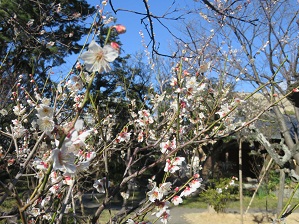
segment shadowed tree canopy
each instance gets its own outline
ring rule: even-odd
[[[5,85],[7,89],[1,89],[2,94],[9,94],[9,90],[18,76],[22,74],[33,74],[36,81],[40,80],[44,81],[48,72],[51,67],[61,65],[67,55],[80,52],[81,47],[79,43],[83,35],[88,32],[88,26],[86,27],[84,22],[91,14],[95,12],[95,8],[90,6],[85,0],[69,0],[55,1],[45,0],[41,1],[37,0],[2,0],[0,3],[0,59],[1,63],[0,80],[0,85]]]

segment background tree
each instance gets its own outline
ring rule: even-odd
[[[90,6],[86,1],[79,1],[75,0],[67,1],[34,1],[30,0],[20,1],[11,1],[5,0],[0,2],[0,44],[1,72],[0,77],[2,89],[2,103],[5,98],[10,98],[10,91],[14,84],[11,80],[17,80],[18,75],[23,75],[29,81],[33,78],[38,85],[40,82],[45,83],[51,73],[51,68],[60,65],[65,62],[64,59],[68,55],[79,52],[82,46],[79,42],[88,31],[88,27],[85,22],[96,9]],[[27,76],[32,73],[32,77]]]
[[[90,25],[85,21],[95,12],[95,8],[90,6],[86,1],[79,1],[75,0],[67,1],[34,1],[30,0],[20,1],[11,1],[5,0],[0,2],[0,87],[0,109],[4,108],[10,113],[12,109],[12,93],[14,90],[21,102],[26,103],[26,93],[18,90],[18,88],[31,87],[26,90],[32,93],[41,94],[41,92],[37,92],[38,87],[43,87],[41,91],[47,93],[48,98],[53,92],[51,83],[52,75],[52,68],[64,64],[66,56],[78,53],[82,47],[80,41],[84,35],[88,33]],[[1,123],[5,129],[12,118],[0,116]],[[9,147],[9,142],[4,136],[1,140],[3,146]]]
[[[46,83],[42,86],[38,86],[26,95],[36,103],[26,103],[27,111],[23,110],[21,93],[26,94],[26,89],[16,85],[17,93],[13,94],[13,110],[15,119],[10,123],[11,129],[1,130],[1,135],[9,137],[14,147],[3,149],[2,162],[10,157],[14,159],[6,162],[15,166],[7,168],[12,177],[7,184],[0,181],[1,186],[4,191],[0,200],[0,206],[9,195],[14,196],[23,224],[29,219],[45,219],[62,224],[67,219],[90,221],[96,224],[100,220],[102,213],[116,196],[129,190],[137,178],[142,184],[143,200],[131,208],[126,207],[115,216],[113,221],[120,223],[130,218],[135,221],[143,221],[145,214],[152,210],[157,210],[156,217],[166,224],[169,214],[167,201],[171,200],[174,205],[182,202],[182,198],[194,192],[202,184],[198,174],[200,159],[194,164],[195,159],[200,153],[205,154],[204,150],[210,152],[213,145],[217,147],[221,140],[239,131],[257,119],[265,111],[260,111],[249,120],[236,120],[240,113],[237,109],[243,101],[230,96],[233,86],[227,82],[229,77],[242,78],[235,67],[226,65],[233,64],[236,51],[228,44],[234,44],[220,35],[218,40],[225,39],[224,43],[218,48],[215,31],[207,30],[205,37],[198,41],[189,26],[186,31],[190,40],[182,45],[178,43],[179,50],[176,54],[177,59],[173,61],[167,81],[157,72],[159,88],[147,88],[152,70],[144,69],[144,63],[128,63],[127,58],[119,58],[112,67],[113,71],[106,71],[106,56],[115,59],[118,54],[111,46],[106,46],[115,56],[107,56],[109,52],[101,51],[101,47],[97,45],[97,51],[93,51],[91,45],[88,53],[98,64],[105,63],[92,71],[84,69],[94,62],[86,56],[83,64],[78,63],[69,76],[55,87],[52,94],[45,93]],[[91,185],[96,176],[93,187],[104,196],[91,218],[84,214],[84,208],[77,214],[75,199],[81,197],[87,191],[92,189]],[[99,20],[92,23],[95,40],[103,46],[118,39],[113,34],[115,26],[109,26],[106,32],[105,27],[109,20],[103,21],[102,10],[98,10]],[[34,175],[38,184],[31,189],[30,196],[23,200],[19,198],[17,182],[26,175]],[[268,91],[269,102],[265,109],[269,109],[276,94],[272,89],[280,87],[275,85],[276,72],[269,82],[263,79],[270,87],[255,80],[260,90]],[[215,27],[226,35],[224,21],[231,19],[234,22],[246,22],[240,17],[224,16],[232,12],[225,7],[225,13],[218,13],[220,5],[213,11],[222,15]],[[272,146],[267,149],[279,165],[289,153],[286,153],[282,159]],[[37,121],[37,125],[27,121],[27,112],[32,114]],[[147,2],[144,0],[148,20],[152,18]],[[262,143],[269,143],[259,132],[257,136]],[[153,23],[149,21],[150,35],[153,39]],[[209,17],[201,13],[202,17],[209,23]],[[72,215],[65,213],[72,206]],[[131,195],[122,194],[125,201]],[[33,74],[30,79],[39,84],[35,79]],[[281,150],[288,151],[282,143]],[[148,67],[155,67],[152,60]],[[255,61],[250,58],[249,62],[254,65]],[[52,42],[47,47],[56,47]],[[235,1],[229,5],[234,9]],[[32,19],[27,26],[32,27]],[[247,74],[255,74],[254,69]],[[149,188],[145,188],[145,181]],[[248,66],[241,64],[242,68]],[[13,131],[18,131],[18,136]]]
[[[294,181],[298,182],[299,179],[298,170],[299,155],[298,150],[298,131],[299,111],[294,99],[299,86],[297,82],[298,76],[298,62],[299,58],[298,49],[298,37],[297,33],[298,27],[298,1],[273,0],[256,0],[254,1],[200,1],[195,11],[199,11],[202,18],[202,24],[215,32],[214,40],[218,42],[218,48],[217,61],[227,66],[231,70],[226,74],[236,80],[242,80],[242,83],[250,83],[254,89],[258,89],[264,98],[264,109],[268,109],[271,104],[271,116],[267,118],[272,122],[277,121],[282,139],[281,147],[269,144],[272,136],[268,138],[262,138],[263,134],[258,133],[257,138],[266,148],[269,154],[281,168],[287,167],[291,164],[290,170],[290,175]],[[294,116],[283,115],[286,111],[279,109],[280,101],[285,96],[293,97],[294,111]],[[197,30],[190,22],[189,26]],[[249,84],[243,90],[249,89]],[[292,163],[293,158],[297,163]]]

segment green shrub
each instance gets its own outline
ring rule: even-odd
[[[204,198],[204,199],[208,204],[212,206],[217,213],[222,212],[224,212],[227,207],[229,202],[237,199],[238,191],[238,185],[236,182],[237,178],[234,177],[230,179],[228,178],[222,178],[218,180],[214,180],[210,181],[208,186],[207,187],[200,196]]]

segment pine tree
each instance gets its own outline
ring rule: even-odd
[[[95,8],[90,6],[85,0],[69,0],[55,1],[45,0],[41,1],[23,0],[0,0],[0,63],[0,85],[3,86],[1,90],[2,100],[8,96],[13,85],[19,75],[25,75],[32,74],[36,82],[44,83],[49,72],[52,67],[61,65],[67,55],[80,52],[81,47],[79,42],[84,34],[88,33],[88,28],[85,24],[86,19],[95,12]]]

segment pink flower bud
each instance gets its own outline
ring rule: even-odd
[[[176,192],[180,191],[179,190],[179,187],[177,187],[173,190]]]
[[[119,44],[118,44],[115,42],[111,42],[111,48],[112,46],[115,50],[119,50],[120,48]]]
[[[116,30],[118,34],[122,34],[126,32],[126,27],[120,24],[116,25],[114,27]]]
[[[82,66],[81,68],[81,63],[79,62],[76,63],[76,68],[77,70],[81,70]]]
[[[200,175],[198,174],[194,174],[193,178],[194,177],[196,179],[200,177]]]

